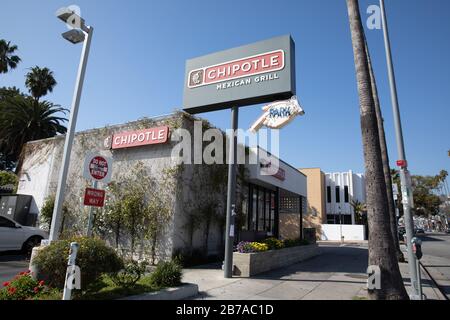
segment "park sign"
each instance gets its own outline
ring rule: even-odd
[[[192,114],[254,104],[271,102],[275,100],[290,99],[295,93],[295,44],[289,35],[278,37],[192,59],[186,61],[186,69],[183,105],[185,111]]]

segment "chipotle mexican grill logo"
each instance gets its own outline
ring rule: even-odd
[[[188,79],[188,87],[193,88],[232,80],[275,71],[282,70],[285,65],[285,55],[283,50],[277,50],[230,61],[193,70],[189,72]]]

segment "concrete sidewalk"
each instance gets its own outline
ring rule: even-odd
[[[208,265],[184,270],[183,282],[198,283],[200,295],[195,299],[247,300],[252,299],[311,300],[342,300],[367,299],[366,279],[367,259],[367,248],[362,246],[346,245],[329,245],[321,245],[323,254],[303,262],[269,272],[250,278],[242,278],[234,277],[230,279],[223,279],[223,272],[218,264]],[[425,279],[423,291],[429,299],[441,299],[435,291],[432,281]],[[410,289],[409,284],[408,268],[407,264],[401,264],[401,271],[408,291]]]
[[[429,279],[428,272],[444,293],[449,301],[450,297],[450,259],[442,257],[437,257],[428,255],[424,255],[421,261],[422,268],[426,270],[425,274]],[[422,271],[422,276],[424,273]]]

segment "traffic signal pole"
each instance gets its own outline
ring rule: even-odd
[[[414,236],[414,224],[411,211],[411,205],[410,201],[412,194],[411,184],[408,171],[404,145],[397,93],[396,84],[392,60],[389,36],[386,16],[384,4],[384,0],[380,0],[380,5],[386,56],[389,80],[395,128],[398,156],[398,162],[400,169],[400,173],[402,200],[406,233],[406,241],[408,257],[408,262],[412,287],[412,293],[410,296],[411,299],[420,300],[422,299],[420,284],[418,277],[418,263],[412,249],[412,245],[411,241]]]

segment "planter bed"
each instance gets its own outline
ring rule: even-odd
[[[119,300],[180,300],[184,299],[198,295],[198,285],[190,283],[184,283],[177,287],[166,288],[158,291],[152,292],[120,298]]]
[[[319,255],[321,251],[317,244],[312,244],[310,245],[305,245],[286,248],[253,253],[243,253],[235,252],[233,253],[234,275],[242,277],[250,277],[257,274],[297,263],[308,259],[315,256]]]

